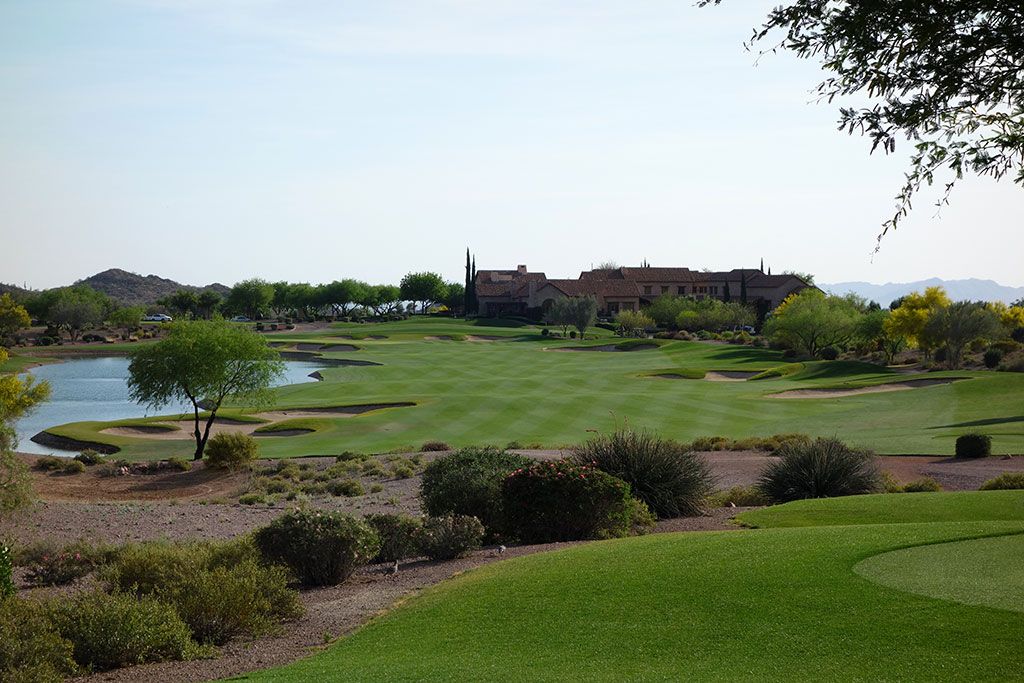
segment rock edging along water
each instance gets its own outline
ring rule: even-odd
[[[59,436],[46,431],[43,431],[31,437],[31,441],[46,447],[67,451],[80,451],[88,449],[94,450],[105,455],[117,454],[122,449],[111,444],[74,439],[67,437]]]

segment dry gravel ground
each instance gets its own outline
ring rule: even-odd
[[[0,519],[0,536],[24,545],[42,539],[65,543],[83,538],[116,543],[158,538],[175,540],[229,538],[266,524],[291,506],[246,506],[219,502],[243,489],[248,475],[211,472],[199,465],[190,472],[103,478],[90,473],[72,476],[33,472],[33,478],[42,501],[27,511]],[[307,614],[273,636],[228,644],[217,659],[140,666],[89,676],[88,681],[197,681],[219,678],[283,664],[307,655],[331,639],[346,634],[409,595],[466,570],[502,559],[561,548],[571,544],[511,547],[501,556],[493,549],[481,550],[466,558],[449,562],[409,561],[393,576],[385,566],[365,567],[343,586],[301,591]],[[947,458],[902,456],[881,458],[881,466],[903,482],[931,475],[949,490],[975,489],[986,480],[1006,471],[1024,471],[1024,457],[963,461]],[[386,511],[418,514],[418,477],[375,481],[384,485],[383,492],[352,498],[318,499],[316,505],[361,514]],[[771,456],[758,452],[714,452],[706,454],[721,488],[752,484]],[[657,532],[699,531],[735,529],[730,519],[745,508],[713,509],[708,516],[664,521],[658,524]],[[560,451],[525,451],[538,459],[560,457]],[[429,459],[441,454],[423,454]]]

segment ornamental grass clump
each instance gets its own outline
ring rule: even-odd
[[[801,499],[834,497],[870,493],[881,490],[883,481],[873,452],[851,448],[835,438],[820,438],[808,444],[794,443],[777,450],[779,460],[768,465],[760,476],[757,486],[768,497],[777,503]]]
[[[1009,490],[1024,489],[1024,472],[1007,472],[985,482],[980,488],[980,490]]]
[[[525,543],[543,543],[589,539],[621,537],[642,531],[653,523],[653,517],[645,504],[631,496],[629,484],[590,465],[583,465],[567,460],[538,463],[516,470],[507,477],[503,485],[504,508],[508,533]]]
[[[502,486],[505,479],[511,472],[529,465],[532,461],[528,458],[493,447],[476,448],[470,446],[437,458],[423,470],[420,494],[424,511],[433,516],[456,514],[476,517],[484,526],[489,536],[495,538],[504,532]]]
[[[573,449],[572,458],[577,464],[593,466],[628,483],[633,496],[643,501],[657,517],[666,518],[700,515],[706,498],[714,489],[714,478],[706,461],[678,442],[658,438],[650,432],[623,429],[606,436],[599,436]]]
[[[372,560],[380,551],[380,539],[376,531],[364,521],[343,513],[299,509],[279,517],[254,533],[254,540],[265,560],[282,564],[289,567],[302,584],[308,586],[336,585],[346,580],[356,569]]]

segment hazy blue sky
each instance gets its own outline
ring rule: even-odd
[[[395,283],[406,271],[432,269],[459,281],[466,246],[473,248],[480,268],[525,265],[553,276],[571,276],[599,261],[720,268],[767,265],[815,273],[819,281],[983,277],[1022,286],[1024,191],[1008,182],[967,180],[938,218],[932,205],[939,189],[919,196],[915,213],[871,261],[875,236],[902,178],[908,146],[892,158],[869,157],[867,142],[835,131],[836,106],[810,103],[810,90],[822,76],[815,65],[782,54],[759,61],[741,45],[775,0],[735,0],[715,9],[698,9],[689,0],[360,2],[283,0],[0,0],[0,281],[53,287],[113,266],[197,284],[254,277],[316,282],[348,277]]]

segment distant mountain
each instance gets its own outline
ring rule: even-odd
[[[153,275],[144,276],[119,269],[110,269],[74,283],[87,285],[124,305],[145,305],[150,304],[181,289],[196,292],[211,290],[224,296],[230,291],[229,287],[219,283],[215,283],[201,287],[182,284],[172,280]]]
[[[20,301],[33,292],[30,290],[12,284],[0,283],[0,295],[7,293],[11,295],[16,301]]]
[[[1001,285],[991,280],[976,279],[946,280],[933,278],[909,283],[889,283],[878,285],[865,282],[847,282],[817,285],[822,289],[833,294],[844,294],[851,291],[863,297],[878,302],[885,308],[895,299],[915,291],[920,292],[929,287],[942,286],[953,300],[972,300],[1012,302],[1024,298],[1024,287],[1013,287]]]

